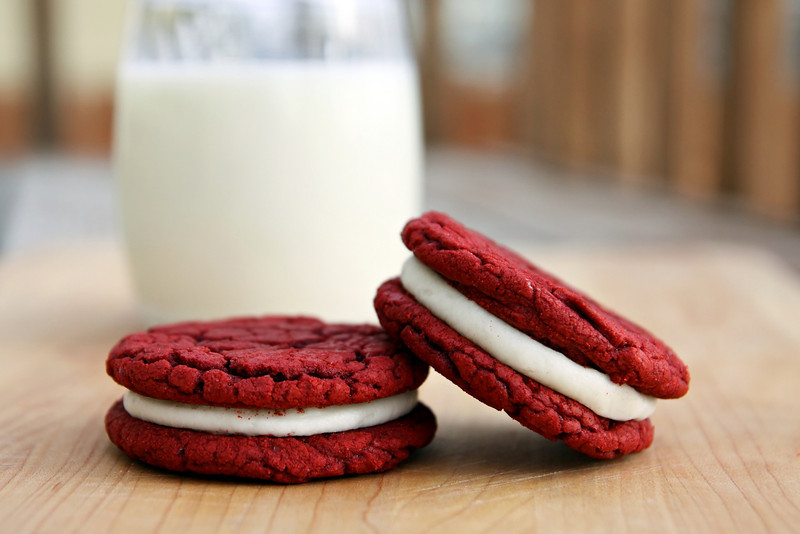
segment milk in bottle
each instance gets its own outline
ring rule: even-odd
[[[421,144],[417,72],[406,46],[380,48],[372,55],[370,46],[344,48],[345,52],[329,57],[333,44],[317,46],[312,38],[310,53],[292,41],[293,48],[268,53],[246,49],[250,55],[203,56],[203,50],[154,58],[134,50],[119,68],[115,133],[115,164],[124,232],[134,281],[148,322],[260,314],[307,314],[330,320],[374,321],[372,302],[376,288],[384,280],[396,274],[407,253],[398,236],[404,222],[421,210]],[[226,2],[232,11],[254,9],[262,16],[249,16],[266,28],[274,17],[288,24],[286,5],[301,4],[336,9],[337,2]],[[402,20],[396,2],[348,2],[353,29],[375,17],[393,15],[383,25]],[[212,20],[221,0],[189,2],[189,10],[211,4],[191,29],[199,33],[203,16]],[[338,33],[324,25],[316,30],[333,42]],[[270,5],[284,8],[280,17],[268,11]]]

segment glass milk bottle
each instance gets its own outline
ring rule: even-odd
[[[146,320],[150,323],[256,314],[306,314],[330,320],[375,322],[372,301],[378,284],[397,273],[407,253],[398,236],[405,222],[421,210],[421,135],[418,81],[406,27],[406,14],[401,0],[138,0],[130,6],[127,48],[118,75],[114,157],[124,234],[132,273]]]

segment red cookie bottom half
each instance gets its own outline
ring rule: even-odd
[[[430,444],[436,430],[436,418],[424,404],[419,404],[407,415],[388,423],[360,429],[301,437],[284,437],[221,435],[163,426],[137,419],[128,414],[120,400],[111,407],[106,416],[105,423],[109,439],[130,457],[148,464],[173,471],[263,479],[281,483],[302,483],[312,479],[387,471],[408,457],[412,451]]]
[[[374,303],[381,325],[394,336],[399,339],[416,355],[449,380],[480,401],[498,410],[502,410],[524,426],[551,440],[561,440],[568,446],[593,458],[609,459],[646,449],[653,442],[654,430],[650,420],[615,421],[598,415],[583,405],[545,386],[505,365],[438,319],[404,290],[398,278],[385,282],[379,289]]]

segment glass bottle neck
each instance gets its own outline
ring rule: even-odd
[[[135,61],[160,62],[247,62],[267,60],[320,60],[331,61],[409,59],[411,55],[406,12],[402,0],[139,0],[133,7],[128,34],[127,59]]]

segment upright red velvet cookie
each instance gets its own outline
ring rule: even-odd
[[[331,324],[304,317],[263,317],[177,324],[155,328],[123,338],[110,352],[106,366],[110,377],[130,390],[106,415],[106,429],[111,440],[132,458],[169,470],[259,478],[284,483],[302,482],[317,478],[388,470],[431,441],[437,425],[431,412],[416,400],[416,389],[426,379],[428,367],[376,326]]]
[[[418,356],[464,390],[494,408],[503,410],[527,427],[551,439],[560,439],[573,448],[596,458],[610,458],[647,448],[653,440],[653,428],[648,418],[657,398],[677,398],[687,392],[689,379],[687,368],[663,342],[633,323],[617,315],[538,268],[520,256],[441,213],[431,212],[406,224],[401,237],[415,257],[405,264],[402,277],[385,282],[379,289],[374,303],[382,325]]]

